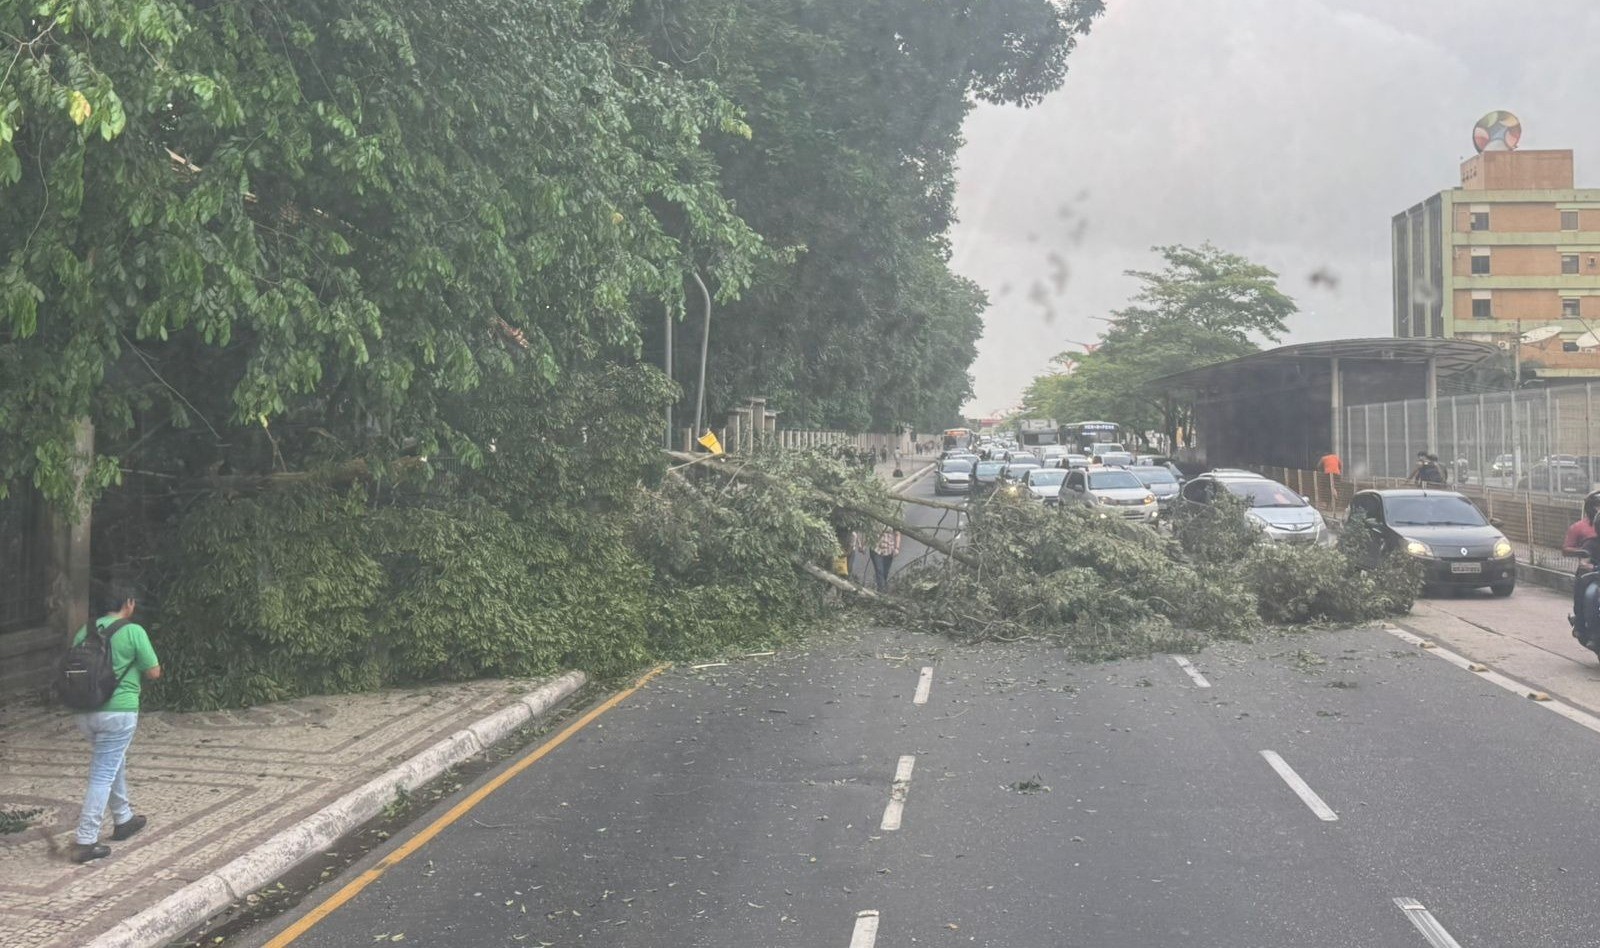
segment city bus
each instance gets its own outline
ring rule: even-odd
[[[1084,421],[1060,425],[1060,441],[1076,453],[1089,455],[1091,445],[1101,443],[1118,443],[1125,444],[1123,427],[1115,423],[1106,421]]]
[[[944,450],[956,450],[965,451],[971,449],[975,440],[973,432],[967,428],[951,428],[943,432],[942,446]]]

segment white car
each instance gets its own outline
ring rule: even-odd
[[[1117,516],[1132,522],[1154,523],[1158,515],[1158,506],[1155,494],[1132,473],[1122,468],[1101,466],[1068,471],[1060,495],[1062,503],[1077,503],[1099,509],[1103,516]]]
[[[1022,487],[1035,499],[1041,500],[1048,505],[1056,505],[1059,501],[1059,496],[1069,471],[1057,468],[1041,468],[1029,469],[1020,482]]]
[[[1089,455],[1099,458],[1101,464],[1112,466],[1131,466],[1134,462],[1134,454],[1119,443],[1095,443],[1090,445]]]

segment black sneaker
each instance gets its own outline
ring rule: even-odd
[[[72,862],[80,864],[109,856],[111,852],[109,845],[97,844],[77,844],[71,856]]]
[[[147,825],[147,818],[142,815],[135,815],[127,822],[120,824],[115,824],[112,839],[116,841],[126,840],[142,830]]]

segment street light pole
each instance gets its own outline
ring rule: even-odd
[[[696,406],[693,437],[700,437],[705,401],[705,384],[707,365],[711,316],[711,299],[708,290],[697,269],[690,272],[702,293],[705,311],[700,357],[697,401]]]
[[[673,339],[674,329],[672,312],[670,306],[664,306],[664,370],[670,381],[674,379],[673,352]],[[665,407],[665,447],[670,450],[674,448],[673,439],[673,402],[668,400]]]

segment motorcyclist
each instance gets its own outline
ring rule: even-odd
[[[1581,558],[1575,570],[1573,585],[1573,615],[1568,619],[1572,623],[1574,636],[1588,648],[1591,635],[1600,635],[1600,629],[1590,630],[1586,619],[1600,610],[1600,521],[1600,490],[1590,492],[1585,498],[1582,517],[1570,526],[1563,542],[1563,554]]]

